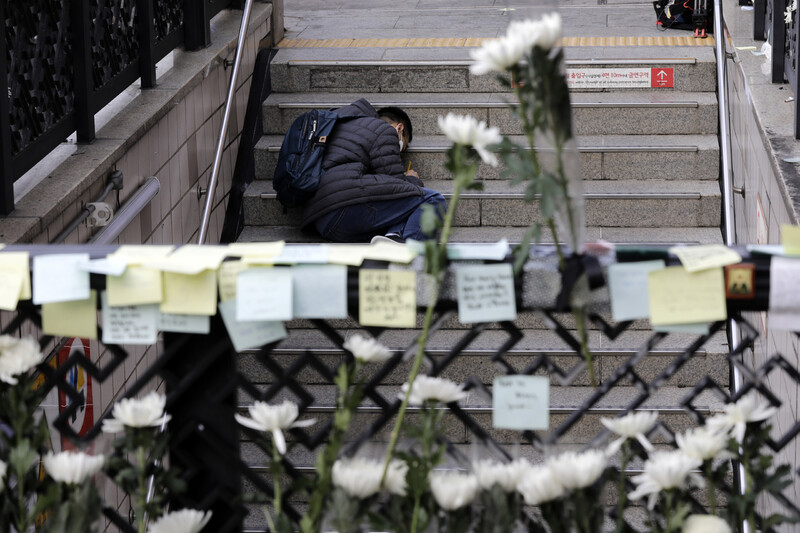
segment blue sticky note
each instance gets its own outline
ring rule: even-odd
[[[236,299],[219,303],[219,311],[235,349],[238,352],[248,349],[257,348],[269,343],[285,338],[287,333],[283,323],[279,321],[248,321],[244,322],[236,320]]]
[[[710,329],[710,323],[692,323],[668,325],[657,325],[652,327],[653,331],[661,332],[682,333],[705,335],[709,333]]]
[[[268,268],[253,268],[241,271],[237,276],[236,309],[236,321],[283,321],[292,319],[293,306],[292,301],[292,269],[266,267]]]
[[[625,263],[618,263],[610,265],[608,269],[608,276],[612,315],[615,322],[649,318],[648,279],[648,274],[652,271],[663,269],[665,265],[664,259],[648,261]]]
[[[542,376],[510,375],[495,378],[493,382],[493,427],[502,429],[523,430],[547,430],[549,426],[549,377]]]
[[[347,267],[340,265],[314,265],[312,266],[297,266],[292,269],[293,285],[293,315],[297,318],[317,318],[334,319],[347,318],[348,314],[347,303]]]
[[[492,265],[461,265],[456,268],[456,278],[459,314],[459,319],[463,323],[506,321],[516,320],[517,315],[512,264],[494,264]]]

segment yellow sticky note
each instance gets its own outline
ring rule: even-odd
[[[5,252],[0,254],[0,271],[7,272],[19,273],[22,279],[22,284],[19,296],[19,300],[28,300],[32,298],[31,289],[30,273],[29,252]]]
[[[227,246],[195,245],[185,245],[180,248],[165,258],[152,261],[145,263],[145,266],[158,269],[163,271],[184,274],[199,274],[206,270],[214,270],[218,269],[223,260],[228,255]]]
[[[232,257],[275,257],[281,254],[285,245],[285,241],[277,241],[266,243],[262,242],[246,243],[232,243],[228,245],[228,255]]]
[[[742,259],[738,253],[724,245],[716,245],[684,246],[670,248],[669,251],[677,256],[680,260],[686,271],[693,272],[740,263]]]
[[[404,328],[414,328],[416,320],[416,277],[415,272],[371,269],[360,269],[359,274],[359,321],[361,325]]]
[[[416,254],[410,247],[403,243],[378,242],[378,243],[368,246],[365,253],[364,258],[378,260],[407,264],[413,260]]]
[[[781,242],[783,246],[785,255],[800,255],[800,227],[788,224],[781,224]]]
[[[164,292],[164,298],[159,309],[163,313],[212,316],[216,314],[217,302],[217,274],[215,270],[205,270],[197,274],[185,274],[169,272],[163,272]]]
[[[106,284],[108,303],[112,307],[161,303],[163,298],[162,289],[162,279],[161,272],[154,269],[138,266],[129,266],[121,276],[106,276]]]
[[[22,286],[22,276],[16,272],[12,272],[0,271],[0,309],[10,311],[16,310]]]
[[[175,245],[122,245],[113,253],[108,255],[107,259],[129,265],[139,265],[143,263],[168,256],[174,249]]]
[[[682,267],[669,267],[664,269],[650,272],[648,276],[648,287],[651,324],[655,326],[719,321],[727,318],[724,281],[724,275],[721,268],[711,269],[693,273],[688,272]]]
[[[236,298],[237,277],[240,272],[251,267],[242,261],[226,261],[221,264],[218,273],[218,281],[220,301],[225,302]]]
[[[367,252],[368,246],[362,245],[330,244],[328,262],[332,264],[338,264],[352,266],[360,266],[362,263]]]
[[[87,300],[46,303],[42,304],[42,332],[48,335],[97,339],[97,292],[92,290]]]

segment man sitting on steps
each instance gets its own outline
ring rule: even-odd
[[[386,107],[377,111],[363,98],[352,104],[335,110],[340,117],[357,117],[338,121],[328,139],[322,166],[324,170],[318,189],[303,210],[302,227],[313,225],[324,238],[338,242],[363,242],[381,240],[403,242],[407,239],[421,240],[425,238],[421,228],[422,205],[432,205],[438,213],[443,213],[446,205],[444,197],[438,192],[425,188],[416,171],[405,169],[400,155],[412,140],[412,127],[408,115],[397,107]]]

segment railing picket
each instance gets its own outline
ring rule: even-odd
[[[139,57],[139,66],[141,81],[141,85],[142,89],[155,87],[156,83],[156,62],[154,50],[155,44],[155,36],[154,11],[153,0],[137,0],[138,17]]]
[[[92,75],[92,64],[90,34],[91,23],[88,0],[72,0],[70,13],[71,17],[70,23],[72,28],[75,100],[74,107],[74,119],[78,142],[90,142],[94,140],[96,135],[94,117],[94,111],[91,106],[94,89]]]
[[[14,208],[14,197],[13,190],[14,178],[12,170],[11,145],[11,131],[9,109],[9,90],[0,93],[0,181],[0,214],[9,214]],[[6,45],[5,39],[0,39],[0,72],[4,73],[8,72]],[[5,28],[5,2],[0,2],[0,18]]]
[[[210,7],[205,0],[185,0],[184,23],[185,46],[187,50],[194,50],[206,47],[210,42]]]

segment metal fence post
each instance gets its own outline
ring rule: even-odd
[[[92,142],[96,136],[93,110],[90,103],[94,92],[93,69],[93,63],[91,53],[91,18],[88,0],[72,0],[70,12],[73,42],[74,80],[74,118],[77,137],[78,142]]]
[[[185,0],[184,7],[184,30],[185,48],[188,50],[194,50],[207,47],[211,43],[210,32],[210,8],[207,0]]]
[[[14,179],[11,161],[11,133],[9,109],[10,89],[6,83],[6,89],[0,96],[0,156],[0,208],[0,214],[6,215],[14,210],[14,198],[13,189]],[[0,40],[0,73],[7,77],[8,68],[5,38]],[[0,1],[0,20],[5,24],[5,2]]]
[[[137,0],[138,18],[139,56],[139,68],[142,88],[153,88],[156,84],[156,65],[154,49],[155,43],[154,7],[153,0]]]

